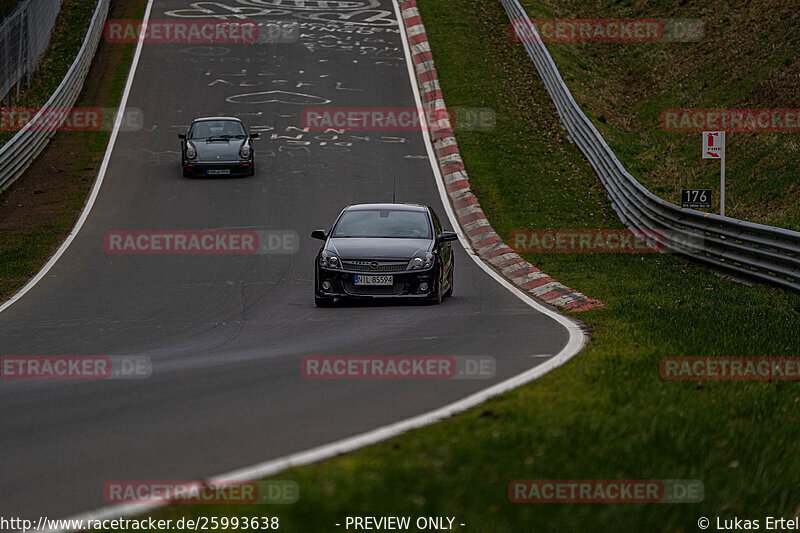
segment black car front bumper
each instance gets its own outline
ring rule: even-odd
[[[195,176],[220,177],[233,176],[246,176],[251,174],[253,170],[253,161],[240,160],[238,161],[222,161],[218,162],[198,161],[184,161],[183,166],[186,173]]]
[[[359,272],[336,269],[331,269],[317,266],[316,296],[325,298],[370,299],[393,298],[431,298],[436,296],[438,265],[424,270],[389,272],[373,272],[367,271]],[[355,275],[393,275],[393,285],[355,285]],[[326,280],[330,284],[330,288],[324,288]]]

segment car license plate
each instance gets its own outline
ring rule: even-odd
[[[229,175],[231,171],[229,170],[231,169],[210,169],[208,170],[207,171],[207,175]]]
[[[370,285],[389,286],[393,285],[393,276],[389,275],[355,275],[355,285]]]

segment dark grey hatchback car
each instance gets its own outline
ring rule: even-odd
[[[312,232],[312,237],[325,241],[315,260],[315,303],[319,306],[328,306],[338,299],[373,299],[396,298],[426,299],[434,303],[441,303],[443,298],[452,294],[454,262],[452,244],[458,238],[455,233],[443,230],[440,220],[432,208],[426,205],[387,203],[351,205],[344,209],[337,218],[330,232],[320,229]]]

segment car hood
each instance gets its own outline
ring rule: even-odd
[[[225,161],[240,160],[239,152],[246,139],[230,139],[227,141],[219,141],[193,140],[190,142],[197,152],[197,159],[201,161]]]
[[[330,238],[325,249],[344,259],[409,259],[418,253],[427,252],[432,249],[432,240],[428,239],[396,238]]]

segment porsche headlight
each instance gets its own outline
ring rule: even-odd
[[[338,257],[326,251],[323,251],[320,256],[319,263],[321,267],[329,268],[334,269],[339,269],[341,266],[340,261]]]
[[[251,153],[251,149],[249,145],[245,144],[240,150],[240,154],[241,158],[246,159],[250,157]]]
[[[186,155],[187,159],[194,159],[197,157],[197,153],[195,148],[191,145],[187,145],[186,151]]]
[[[420,270],[429,268],[433,265],[434,255],[430,251],[425,253],[418,254],[410,260],[407,266],[407,270]]]

